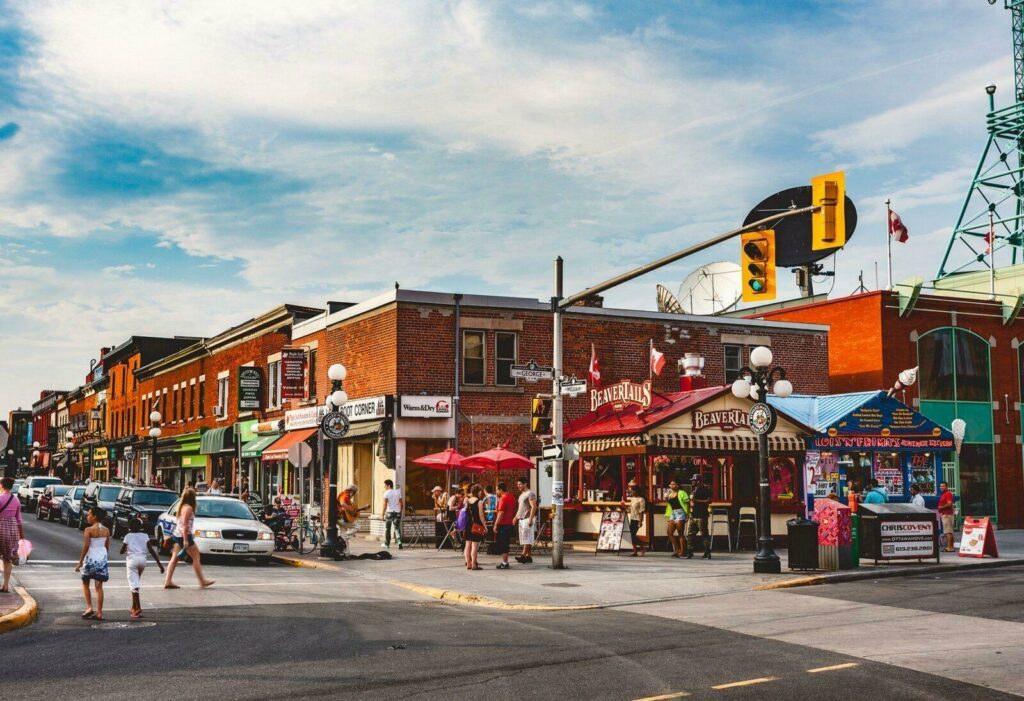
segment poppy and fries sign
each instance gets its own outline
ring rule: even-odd
[[[959,552],[959,557],[973,557],[982,558],[987,555],[998,558],[998,551],[995,539],[995,531],[994,526],[988,517],[980,518],[967,517],[964,521]]]

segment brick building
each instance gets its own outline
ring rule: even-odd
[[[958,496],[962,515],[997,517],[1001,526],[1024,526],[1024,487],[1022,483],[1021,404],[1024,399],[1024,361],[1020,348],[1024,335],[1024,321],[1002,302],[962,293],[957,296],[920,294],[920,289],[898,287],[898,291],[877,291],[838,299],[758,313],[758,319],[829,325],[829,361],[831,390],[837,393],[891,388],[902,370],[919,367],[919,380],[897,396],[946,429],[956,417],[967,421],[966,441],[958,457],[953,456],[943,467],[944,476]]]
[[[62,443],[62,439],[58,439],[57,428],[57,403],[67,395],[67,391],[49,390],[42,390],[40,394],[40,399],[32,405],[32,431],[31,442],[32,450],[29,467],[32,471],[39,472],[49,471],[51,462],[52,454],[57,451]]]
[[[27,466],[31,451],[32,411],[19,408],[8,413],[8,430],[10,435],[6,452],[5,475],[13,477],[22,467]]]
[[[292,344],[318,353],[314,378],[322,398],[330,389],[326,371],[332,363],[343,363],[349,372],[343,386],[350,398],[345,410],[353,424],[338,450],[339,484],[353,483],[360,487],[359,502],[379,511],[384,478],[392,477],[405,487],[407,503],[417,508],[429,508],[429,487],[441,482],[444,474],[413,465],[414,458],[453,446],[466,455],[507,443],[511,450],[534,457],[540,453],[540,440],[529,431],[531,400],[537,392],[550,392],[550,382],[532,384],[510,377],[511,365],[535,361],[542,366],[551,364],[552,322],[549,305],[532,299],[395,290],[354,305],[331,305],[325,313],[294,326]],[[790,368],[795,391],[815,394],[829,392],[827,326],[679,315],[595,307],[575,307],[564,318],[564,370],[584,379],[594,345],[606,385],[622,379],[647,380],[649,343],[667,355],[667,369],[652,381],[656,392],[679,390],[678,363],[688,351],[705,358],[704,373],[712,385],[733,381],[753,346],[770,345],[778,363]],[[585,395],[565,402],[566,420],[578,418],[590,409]]]

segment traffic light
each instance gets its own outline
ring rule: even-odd
[[[812,250],[823,250],[843,247],[846,242],[845,207],[845,174],[841,171],[812,178],[812,204],[821,208],[812,213]]]
[[[550,435],[552,432],[552,401],[548,399],[535,398],[532,400],[531,423],[531,431],[535,434]]]
[[[776,298],[775,230],[750,231],[741,235],[741,268],[743,285],[742,290],[742,299],[746,302],[763,302],[772,300]]]

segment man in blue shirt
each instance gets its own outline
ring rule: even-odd
[[[869,482],[869,488],[865,493],[862,503],[873,504],[887,503],[887,497],[884,489],[880,487],[877,479],[871,479]]]

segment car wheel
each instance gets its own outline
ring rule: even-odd
[[[41,507],[37,506],[36,511],[36,515],[38,520],[42,520],[42,517],[43,519]]]

